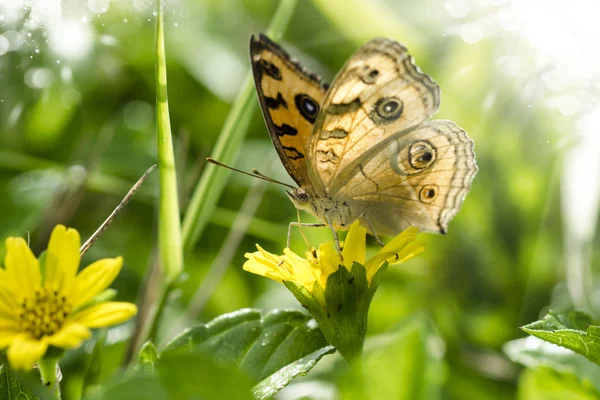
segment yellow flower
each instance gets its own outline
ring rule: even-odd
[[[257,244],[258,252],[244,254],[248,260],[243,266],[244,270],[281,282],[286,281],[298,283],[312,293],[315,281],[322,288],[326,288],[327,278],[342,265],[350,271],[354,261],[364,266],[366,270],[367,279],[370,284],[374,275],[385,261],[391,264],[402,263],[422,253],[424,249],[422,244],[414,241],[418,232],[417,228],[411,227],[402,232],[381,249],[375,256],[366,261],[366,229],[356,221],[351,225],[342,248],[342,260],[332,241],[320,245],[316,253],[316,259],[309,251],[307,258],[303,258],[286,248],[283,255],[277,255],[267,252]]]
[[[120,302],[111,302],[93,303],[94,297],[104,291],[117,276],[122,266],[123,261],[121,257],[98,260],[77,274],[80,261],[80,236],[76,230],[57,225],[51,235],[43,263],[43,273],[39,262],[32,253],[24,239],[11,237],[6,240],[6,253],[4,269],[0,267],[0,350],[7,348],[8,360],[13,368],[27,369],[44,356],[48,347],[71,348],[77,347],[91,335],[90,328],[98,328],[122,323],[137,313],[135,304]]]

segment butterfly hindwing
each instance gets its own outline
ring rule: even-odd
[[[362,162],[355,168],[353,176],[339,192],[359,214],[365,214],[378,233],[394,234],[410,226],[417,226],[420,230],[444,233],[450,221],[459,210],[477,171],[473,143],[464,130],[452,122],[444,120],[434,120],[426,122],[407,132],[398,132],[381,150]]]
[[[376,38],[370,41],[358,50],[347,62],[335,79],[323,103],[321,112],[315,126],[315,134],[311,140],[309,153],[311,166],[316,175],[312,179],[320,182],[328,194],[333,194],[342,188],[350,177],[350,173],[367,151],[389,139],[396,132],[414,127],[428,119],[438,110],[440,101],[440,88],[428,75],[422,73],[414,63],[406,48],[391,39]]]
[[[279,46],[263,35],[251,37],[250,52],[254,79],[263,115],[274,145],[283,164],[290,175],[300,186],[309,187],[310,183],[306,165],[309,141],[313,130],[314,123],[321,108],[328,85],[316,75],[309,72],[293,59]]]

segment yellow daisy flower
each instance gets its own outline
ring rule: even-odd
[[[371,301],[380,281],[384,265],[404,262],[424,252],[423,244],[415,241],[418,230],[412,227],[399,234],[370,258],[366,260],[366,229],[356,221],[351,226],[342,247],[342,256],[335,250],[333,242],[322,243],[314,256],[310,251],[305,259],[286,248],[283,255],[271,254],[257,245],[259,251],[246,254],[245,270],[284,283],[296,298],[313,316],[328,342],[333,345],[348,362],[361,356],[367,329],[368,313]]]
[[[366,260],[366,230],[356,220],[349,229],[345,242],[341,243],[343,260],[331,241],[320,245],[315,257],[309,252],[305,259],[286,248],[283,255],[277,255],[267,252],[257,244],[258,251],[253,253],[245,253],[247,260],[242,268],[249,272],[270,278],[279,282],[288,281],[297,283],[305,287],[310,293],[316,281],[324,290],[328,277],[342,265],[350,271],[354,262],[361,264],[366,268],[367,279],[370,284],[374,275],[386,261],[390,264],[398,264],[406,261],[424,252],[424,246],[420,243],[414,241],[418,232],[417,228],[411,227],[402,232],[381,249],[370,259]]]
[[[137,309],[134,304],[122,302],[108,302],[94,303],[94,298],[106,289],[118,275],[123,263],[122,257],[98,260],[78,273],[80,259],[80,236],[76,230],[57,224],[51,235],[48,248],[43,259],[37,260],[23,238],[10,237],[6,241],[6,254],[4,268],[0,268],[0,350],[8,348],[7,354],[9,362],[13,368],[28,369],[43,357],[50,345],[64,349],[77,347],[91,335],[90,328],[98,328],[122,323],[136,314]],[[41,270],[40,260],[44,266]]]

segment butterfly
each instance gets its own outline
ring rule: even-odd
[[[330,85],[304,67],[273,41],[263,34],[251,37],[250,54],[254,80],[263,115],[275,148],[286,170],[298,186],[286,192],[297,209],[313,214],[320,220],[320,224],[293,223],[289,225],[328,225],[331,229],[339,249],[339,242],[336,231],[347,229],[356,219],[380,241],[377,235],[394,235],[411,226],[430,232],[446,233],[449,222],[459,210],[477,171],[473,142],[464,130],[449,120],[430,120],[440,106],[440,88],[432,78],[420,71],[404,46],[391,39],[376,38],[369,41],[352,55]]]

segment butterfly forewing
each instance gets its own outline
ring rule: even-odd
[[[310,146],[310,157],[311,169],[316,173],[312,180],[320,180],[328,193],[333,194],[342,188],[350,177],[350,173],[364,155],[375,146],[386,141],[396,132],[416,126],[428,119],[438,110],[440,101],[440,88],[428,75],[421,73],[404,47],[398,43],[389,39],[376,38],[370,41],[356,52],[347,62],[335,79],[323,103]]]
[[[313,130],[314,123],[320,110],[328,86],[316,75],[309,72],[293,59],[280,47],[265,36],[261,35],[251,37],[250,52],[254,79],[262,111],[272,140],[282,162],[291,177],[302,187],[310,187],[310,182],[306,165],[309,140]]]
[[[367,216],[377,232],[394,234],[412,225],[424,231],[445,232],[449,222],[460,208],[477,170],[473,145],[466,132],[450,121],[434,120],[425,123],[407,132],[398,132],[381,150],[362,162],[355,168],[353,176],[339,192],[358,212]]]

